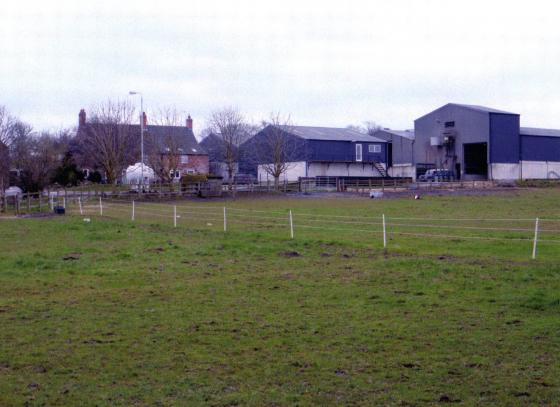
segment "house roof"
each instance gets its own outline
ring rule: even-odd
[[[206,154],[205,150],[197,141],[191,129],[184,126],[170,126],[148,125],[145,130],[148,137],[151,137],[158,147],[160,151],[164,152],[169,139],[173,140],[173,144],[181,152],[185,154]],[[138,130],[134,130],[140,132],[139,125],[134,125]]]
[[[386,128],[375,131],[374,136],[379,138],[384,139],[385,135],[386,134],[393,135],[411,140],[415,140],[415,136],[414,129],[400,130],[394,130]]]
[[[144,135],[145,147],[148,148],[155,146],[160,152],[164,153],[170,144],[173,148],[177,148],[180,153],[189,154],[206,154],[205,149],[199,145],[191,129],[184,126],[171,126],[145,125]],[[140,124],[129,125],[130,132],[136,137],[140,138]],[[85,131],[87,135],[91,130],[91,123],[87,123],[78,128],[78,133]]]
[[[386,141],[366,134],[364,134],[351,129],[343,128],[317,127],[309,126],[280,126],[284,131],[304,139],[311,140],[339,141],[362,142],[384,142]]]
[[[560,129],[548,129],[540,128],[524,127],[520,127],[520,135],[540,136],[549,137],[560,137]]]

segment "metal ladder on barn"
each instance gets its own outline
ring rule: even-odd
[[[386,170],[381,163],[375,161],[374,160],[373,165],[376,169],[381,175],[381,176],[385,178],[389,178],[388,174]]]

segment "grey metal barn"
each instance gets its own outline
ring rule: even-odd
[[[457,179],[472,180],[499,180],[560,178],[560,130],[520,127],[520,114],[482,106],[449,103],[419,118],[414,121],[414,132],[395,131],[387,129],[379,131],[375,135],[388,141],[388,148],[392,156],[388,171],[391,176],[407,176],[416,177],[429,168],[440,168],[452,171]]]

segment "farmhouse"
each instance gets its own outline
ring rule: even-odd
[[[415,178],[431,168],[446,169],[452,171],[457,179],[472,180],[506,180],[536,178],[541,179],[560,178],[560,130],[520,127],[520,114],[482,106],[449,103],[419,118],[414,121],[414,131],[405,132],[386,129],[373,134],[377,137],[387,140],[391,156],[388,173],[393,176],[409,176]]]
[[[270,141],[281,136],[285,141],[283,145],[283,160],[288,163],[286,170],[282,175],[282,180],[296,180],[302,177],[383,177],[387,176],[387,141],[346,128],[315,127],[303,126],[269,125],[262,130],[242,145],[243,168],[252,167],[252,171],[261,182],[270,178],[270,174],[265,171],[264,167],[271,164],[279,146]]]
[[[161,172],[165,171],[166,178],[177,180],[184,174],[207,174],[209,170],[208,154],[198,143],[193,132],[193,120],[190,115],[186,118],[186,126],[149,125],[145,111],[142,115],[144,130],[145,163],[150,165],[161,178]],[[78,137],[85,137],[91,136],[92,129],[90,124],[86,120],[86,110],[81,109],[79,115]],[[140,124],[129,125],[129,130],[135,140],[140,144]],[[130,164],[134,163],[137,159],[132,159]]]

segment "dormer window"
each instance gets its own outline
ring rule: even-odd
[[[453,121],[447,121],[447,123],[446,121],[444,125],[445,127],[446,128],[451,128],[455,127],[455,122]]]

